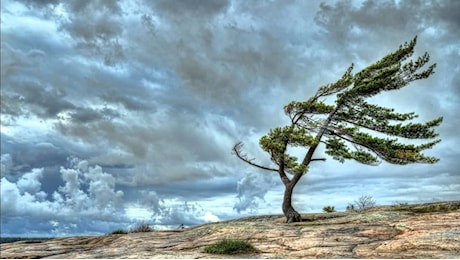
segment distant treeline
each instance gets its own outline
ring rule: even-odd
[[[51,237],[42,237],[44,238],[36,237],[31,238],[25,237],[1,237],[1,243],[10,243],[20,241],[26,241],[30,243],[39,242],[45,240],[49,240],[54,238]]]

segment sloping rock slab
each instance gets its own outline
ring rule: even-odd
[[[460,201],[438,203],[380,207],[365,211],[316,214],[303,215],[304,222],[288,224],[284,223],[282,216],[258,216],[210,224],[179,230],[86,237],[70,237],[43,241],[6,243],[1,245],[1,258],[460,258]],[[222,239],[236,239],[247,240],[257,248],[260,252],[246,255],[214,255],[203,253],[204,247]]]

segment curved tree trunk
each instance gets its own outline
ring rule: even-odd
[[[286,218],[286,222],[288,223],[297,222],[301,222],[302,220],[301,215],[293,208],[292,203],[292,196],[293,190],[295,186],[291,183],[286,185],[283,201],[282,208],[284,214]]]

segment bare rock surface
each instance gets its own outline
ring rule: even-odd
[[[1,244],[1,258],[460,258],[460,201],[412,205],[386,206],[358,212],[349,212],[310,214],[302,215],[304,222],[285,224],[283,216],[257,216],[209,224],[178,230],[85,237],[71,237],[40,241],[24,241]],[[223,239],[238,239],[248,241],[258,249],[257,253],[241,255],[211,255],[203,252],[204,247]]]

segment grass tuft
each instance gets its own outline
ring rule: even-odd
[[[130,233],[136,233],[147,232],[151,232],[155,230],[148,224],[146,223],[141,223],[137,225],[137,226],[130,229]]]
[[[255,247],[250,244],[249,242],[240,240],[224,240],[217,242],[206,247],[204,250],[205,253],[218,254],[235,254],[250,253],[254,253],[258,251]]]

